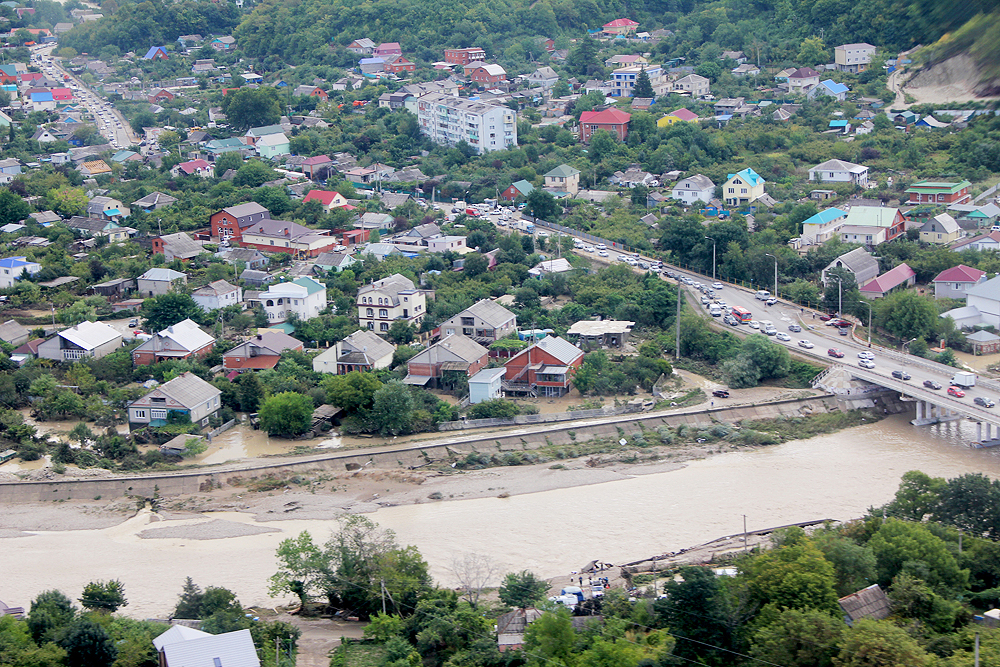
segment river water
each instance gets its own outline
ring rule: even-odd
[[[975,426],[964,422],[913,428],[902,415],[878,423],[764,449],[713,456],[672,472],[637,475],[626,480],[501,498],[475,499],[382,508],[371,517],[381,525],[396,531],[401,543],[417,545],[428,561],[437,582],[453,585],[447,566],[460,552],[489,553],[505,571],[530,569],[546,577],[567,574],[593,559],[617,563],[687,547],[742,530],[744,514],[750,530],[818,518],[851,519],[891,498],[903,473],[914,468],[945,478],[977,470],[1000,478],[1000,451],[969,449]],[[125,584],[130,605],[121,611],[137,618],[168,614],[187,575],[201,585],[222,585],[235,591],[244,604],[270,604],[266,580],[275,570],[274,550],[281,540],[308,529],[318,541],[326,541],[335,521],[295,520],[260,523],[279,532],[211,540],[138,538],[143,529],[211,520],[256,524],[252,515],[214,512],[203,519],[149,523],[156,518],[143,513],[116,526],[101,530],[53,531],[0,539],[5,571],[16,576],[5,577],[1,593],[8,604],[27,606],[36,593],[55,586],[74,598],[90,580],[118,578]]]

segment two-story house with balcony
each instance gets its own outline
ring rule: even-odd
[[[369,371],[390,367],[396,347],[369,330],[361,330],[351,334],[322,353],[313,358],[313,371],[320,373],[344,374],[355,371]]]
[[[534,396],[563,396],[570,391],[572,375],[582,364],[584,352],[567,340],[551,335],[530,346],[508,361],[505,365],[506,371],[502,386],[509,393],[519,393]]]
[[[170,412],[188,417],[191,422],[201,427],[207,426],[212,415],[216,414],[221,407],[221,393],[219,389],[190,372],[185,373],[155,388],[144,396],[129,404],[128,411],[130,428],[141,428],[147,426],[157,427],[166,425]]]
[[[723,198],[726,204],[737,206],[753,202],[765,194],[765,180],[750,167],[735,174],[729,174],[728,179],[723,186]]]
[[[132,354],[133,362],[136,366],[152,364],[171,359],[177,360],[205,356],[212,351],[215,341],[214,337],[204,332],[196,323],[189,319],[185,319],[157,333],[133,350]]]
[[[461,377],[470,378],[488,364],[488,350],[474,341],[461,335],[450,335],[411,358],[407,364],[407,373],[404,383],[421,386],[450,386]]]
[[[62,331],[38,346],[38,358],[60,361],[73,362],[88,358],[99,359],[120,349],[122,345],[122,335],[113,328],[102,322],[93,322],[86,321]]]
[[[909,204],[914,205],[926,203],[947,204],[963,204],[970,198],[969,191],[971,183],[966,180],[955,182],[944,182],[923,180],[912,184],[905,192],[909,195]]]
[[[267,316],[269,324],[277,324],[285,321],[291,313],[295,313],[299,320],[307,320],[318,316],[327,306],[326,285],[310,277],[301,277],[291,282],[286,282],[270,285],[267,291],[261,293],[258,298]]]
[[[484,299],[464,310],[440,325],[441,336],[460,334],[477,342],[487,346],[517,331],[516,315],[494,301],[488,299]]]
[[[374,282],[359,289],[357,299],[359,322],[362,327],[383,335],[388,332],[393,322],[402,321],[418,328],[426,314],[426,295],[422,290],[416,289],[413,282],[400,274],[394,274],[386,278]]]
[[[546,190],[553,190],[567,193],[571,195],[576,195],[579,191],[579,183],[580,171],[566,164],[562,164],[544,174],[544,186]]]
[[[255,202],[250,202],[225,208],[217,212],[210,217],[211,233],[212,237],[236,243],[241,240],[243,230],[263,220],[271,218],[270,212],[263,206]]]

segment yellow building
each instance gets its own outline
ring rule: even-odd
[[[728,180],[723,186],[723,198],[726,204],[733,205],[749,204],[765,194],[764,186],[766,181],[750,167],[735,174],[729,174]]]

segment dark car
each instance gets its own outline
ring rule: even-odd
[[[713,391],[712,394],[714,397],[723,398],[729,398],[730,394],[728,390],[719,389]]]
[[[995,407],[995,402],[991,399],[983,397],[975,397],[973,402],[977,405],[987,408],[991,408]]]
[[[941,384],[933,380],[926,380],[922,383],[924,387],[935,390],[939,390],[943,387]]]
[[[906,373],[905,371],[899,370],[894,370],[891,374],[893,378],[900,379],[906,381],[910,380],[911,378],[910,374]]]
[[[729,325],[734,327],[738,327],[740,323],[736,318],[731,315],[728,315],[724,318],[724,322]]]
[[[828,351],[828,355],[835,358],[842,358],[846,355],[840,350],[835,348],[829,348]]]

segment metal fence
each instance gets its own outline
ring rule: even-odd
[[[213,438],[222,433],[228,430],[234,426],[238,422],[234,419],[223,424],[219,427],[211,431],[206,434],[206,438],[210,443]]]

